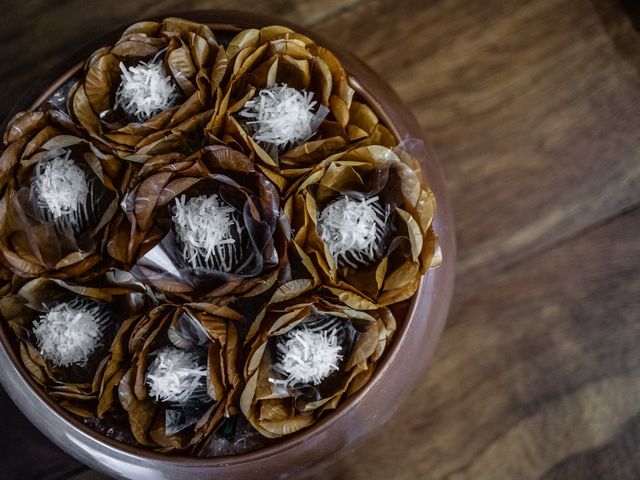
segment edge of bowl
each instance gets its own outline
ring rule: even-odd
[[[438,268],[429,270],[425,275],[418,290],[411,299],[403,319],[390,348],[365,386],[336,409],[309,428],[280,439],[276,443],[257,450],[241,454],[202,458],[176,454],[163,454],[120,442],[95,431],[78,420],[48,397],[20,363],[8,337],[5,324],[0,327],[0,359],[4,365],[0,372],[0,379],[8,394],[24,414],[51,439],[54,430],[63,424],[70,426],[85,443],[83,447],[102,451],[99,456],[103,456],[105,450],[120,455],[120,462],[130,460],[134,465],[142,456],[168,465],[222,467],[240,464],[249,464],[280,453],[312,439],[338,422],[359,403],[382,378],[396,358],[414,322],[433,320],[421,318],[416,308],[431,282],[434,289],[438,285],[439,303],[445,307],[438,312],[438,322],[430,341],[437,342],[444,326],[453,291],[456,250],[452,210],[443,175],[430,144],[425,142],[427,153],[422,161],[423,173],[436,198],[437,206],[434,224],[443,252],[443,262]],[[177,13],[173,16],[195,20],[210,25],[214,30],[252,28],[272,24],[287,25],[326,46],[342,60],[356,68],[345,67],[350,77],[350,84],[366,101],[399,139],[416,138],[423,140],[423,134],[415,117],[388,84],[384,82],[361,60],[314,32],[294,24],[265,16],[231,10],[206,10]],[[77,73],[82,67],[81,61],[46,83],[48,88],[31,103],[30,109],[39,107],[53,92]],[[393,121],[382,106],[390,100],[401,114]],[[77,457],[77,451],[71,447],[80,441],[67,435],[70,444],[58,444],[68,453]],[[103,43],[121,33],[122,27],[98,41]],[[48,411],[48,418],[36,417],[31,411]],[[360,78],[364,76],[368,76],[366,90]],[[80,50],[86,53],[97,42]],[[81,461],[92,463],[82,456]],[[52,425],[53,420],[60,425]],[[93,465],[100,469],[99,463]],[[428,366],[426,361],[423,370]]]

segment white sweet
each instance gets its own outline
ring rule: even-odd
[[[175,226],[177,236],[183,248],[183,258],[194,268],[212,269],[224,272],[229,272],[235,267],[240,247],[236,241],[240,236],[244,228],[236,219],[235,209],[223,202],[218,195],[214,194],[210,196],[203,195],[186,200],[184,195],[175,202],[172,219]],[[235,231],[236,237],[232,236]]]
[[[175,85],[170,76],[166,75],[162,60],[153,60],[149,62],[141,62],[134,66],[126,68],[121,61],[120,68],[122,72],[121,82],[116,92],[114,108],[120,108],[128,115],[140,121],[145,121],[174,105],[179,96]]]
[[[39,209],[53,222],[63,224],[67,223],[76,226],[80,225],[88,216],[87,212],[89,192],[89,186],[85,172],[70,157],[71,151],[66,151],[61,155],[49,160],[39,161],[35,169],[35,179],[34,184],[36,200]]]
[[[100,344],[104,334],[102,324],[104,314],[98,305],[83,304],[82,302],[70,302],[56,305],[34,322],[32,330],[35,337],[37,346],[44,358],[56,366],[66,367],[72,365],[85,366],[91,355]]]
[[[339,265],[346,264],[357,269],[358,263],[368,265],[375,259],[382,240],[386,222],[389,215],[389,208],[383,209],[376,196],[366,199],[355,199],[346,196],[330,204],[322,210],[318,220],[318,231],[321,238],[328,246],[334,258]]]
[[[202,388],[206,382],[207,372],[206,366],[199,364],[197,355],[174,347],[166,347],[154,353],[155,359],[149,367],[146,376],[146,383],[149,387],[149,394],[157,401],[166,401],[176,403],[184,403],[190,400],[196,391]]]
[[[313,110],[317,102],[313,100],[313,92],[299,91],[286,85],[276,86],[258,91],[258,95],[247,101],[239,115],[248,119],[247,124],[254,127],[253,139],[258,142],[270,144],[282,149],[294,146],[309,139],[315,133],[313,125],[314,117]]]
[[[340,353],[341,347],[335,328],[330,331],[324,330],[313,330],[303,326],[289,333],[286,340],[278,344],[277,348],[282,355],[280,362],[276,366],[276,370],[286,375],[286,385],[293,386],[304,384],[318,385],[332,373],[339,369],[338,364],[342,357]]]

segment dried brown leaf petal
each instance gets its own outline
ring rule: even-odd
[[[350,117],[354,91],[350,86],[346,72],[338,58],[325,48],[320,47],[307,37],[280,26],[268,26],[259,30],[255,29],[243,30],[228,44],[227,53],[229,67],[222,82],[224,96],[205,128],[210,143],[221,142],[241,150],[263,168],[263,172],[283,191],[286,186],[284,179],[294,180],[327,156],[339,152],[350,140],[347,132],[351,127]],[[275,155],[265,144],[259,144],[253,140],[250,129],[240,117],[235,115],[261,89],[273,87],[278,84],[285,84],[289,87],[312,92],[316,101],[329,111],[328,115],[321,123],[316,134],[310,139]],[[380,122],[371,110],[365,130],[356,140],[371,139]],[[361,118],[363,107],[356,107]],[[376,135],[377,139],[389,139],[383,135]],[[358,123],[366,123],[360,118]]]
[[[125,201],[126,218],[116,233],[118,259],[127,259],[127,263],[135,265],[135,274],[142,280],[173,299],[190,302],[196,299],[201,303],[213,301],[218,304],[227,304],[238,299],[258,296],[274,288],[287,257],[286,252],[290,234],[288,224],[280,219],[279,196],[275,187],[264,175],[254,169],[254,163],[243,154],[224,146],[205,146],[190,156],[169,157],[162,155],[152,158],[138,173],[131,183],[131,189]],[[214,194],[223,195],[243,219],[246,233],[249,239],[241,265],[238,270],[230,272],[198,272],[181,255],[171,220],[175,199],[184,196],[189,197]],[[167,255],[173,265],[173,273],[147,255],[152,249],[155,254]],[[127,252],[119,251],[126,245]]]

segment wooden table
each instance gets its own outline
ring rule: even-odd
[[[55,66],[76,46],[135,19],[195,8],[244,8],[302,23],[347,46],[387,79],[418,116],[446,171],[455,208],[459,248],[457,288],[449,322],[431,369],[391,425],[343,463],[338,480],[471,479],[640,479],[640,22],[640,7],[636,1],[574,0],[395,0],[157,1],[103,2],[61,0],[22,2],[3,7],[0,49],[1,116],[37,75]],[[4,479],[100,478],[58,451],[28,425],[5,396],[1,396],[3,430],[0,453]]]

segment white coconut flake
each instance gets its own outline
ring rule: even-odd
[[[189,352],[173,347],[165,347],[151,354],[156,357],[148,369],[146,377],[146,383],[149,387],[149,394],[157,401],[164,401],[176,403],[185,403],[197,396],[196,392],[204,389],[206,384],[207,370],[206,366],[199,363],[199,358],[195,353]]]
[[[44,358],[56,366],[66,367],[72,365],[85,366],[91,355],[101,343],[104,333],[104,326],[107,316],[104,310],[98,305],[80,301],[73,301],[56,305],[34,322],[32,330],[36,340],[37,347]]]
[[[209,196],[204,195],[188,199],[184,195],[175,201],[172,219],[175,226],[177,236],[182,246],[182,254],[185,261],[194,268],[230,272],[236,267],[241,253],[241,247],[235,239],[240,239],[244,228],[238,220],[236,210],[220,199],[217,194]]]
[[[354,268],[372,263],[376,259],[383,237],[390,211],[388,205],[384,210],[378,201],[378,195],[367,199],[356,199],[346,196],[330,204],[322,210],[318,220],[318,231],[321,238],[328,246],[334,258],[339,265],[346,264]]]
[[[37,205],[46,218],[58,224],[69,224],[73,226],[80,226],[88,217],[88,200],[91,186],[87,180],[87,176],[84,171],[70,156],[71,152],[66,149],[63,154],[48,160],[39,161],[35,169],[35,179],[33,184]]]
[[[248,119],[247,124],[253,127],[253,138],[256,142],[271,144],[281,149],[294,146],[311,138],[317,128],[313,110],[317,103],[313,98],[313,92],[299,91],[284,84],[260,90],[258,94],[246,103],[239,115]]]
[[[285,385],[292,386],[311,384],[318,385],[332,373],[339,369],[338,365],[342,357],[340,353],[342,349],[338,337],[336,328],[329,330],[321,330],[311,329],[304,325],[288,333],[285,341],[278,344],[277,348],[282,356],[281,360],[274,366],[275,370],[286,375]],[[271,383],[278,383],[278,380],[270,379]]]
[[[155,59],[149,62],[143,62],[127,68],[120,62],[121,82],[116,92],[114,108],[120,108],[128,115],[140,121],[145,121],[157,114],[173,106],[179,97],[176,87],[170,76],[167,75],[161,59]]]

